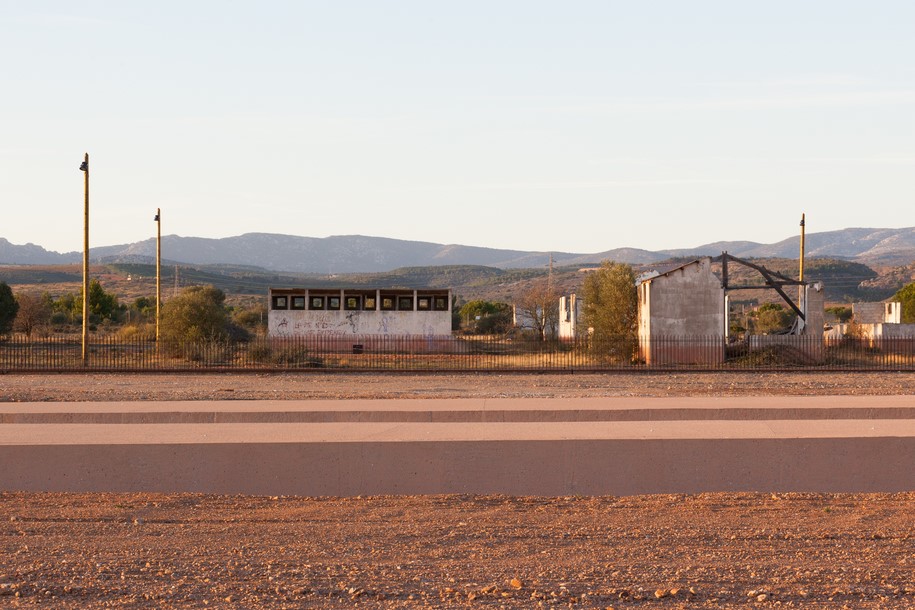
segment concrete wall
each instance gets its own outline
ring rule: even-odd
[[[382,297],[387,291],[351,291],[361,297],[366,295],[375,297],[374,309],[368,310],[362,309],[348,310],[341,306],[337,310],[325,309],[321,310],[277,308],[275,299],[279,297],[304,297],[307,304],[309,296],[339,296],[341,304],[350,292],[341,290],[333,294],[328,290],[310,291],[304,289],[298,292],[290,290],[271,290],[269,299],[268,320],[268,335],[272,337],[320,336],[335,337],[378,335],[387,336],[447,336],[451,334],[450,291],[396,291],[395,295],[412,297],[413,310],[381,310]],[[434,296],[446,295],[447,301],[447,310],[416,310],[419,299]]]
[[[852,303],[853,319],[857,324],[873,324],[890,323],[897,324],[901,322],[901,303],[895,302],[862,302],[860,303]]]
[[[915,339],[915,324],[899,324],[879,323],[877,324],[859,324],[855,325],[855,331],[859,333],[859,338],[868,340],[895,339]],[[827,338],[834,339],[840,338],[848,334],[852,325],[848,324],[838,324],[825,334]]]
[[[443,336],[451,334],[451,312],[363,311],[288,311],[271,311],[268,316],[268,335],[273,336],[302,336],[395,335]]]
[[[915,324],[894,324],[887,323],[874,325],[873,337],[878,338],[904,338],[908,339],[915,338]]]
[[[825,291],[822,283],[816,281],[816,283],[804,286],[806,307],[805,316],[806,318],[803,333],[808,335],[821,336],[825,325]]]
[[[639,328],[641,357],[650,364],[699,363],[718,363],[724,361],[725,311],[725,296],[720,279],[711,271],[711,258],[704,258],[671,271],[643,281],[639,287]]]
[[[579,323],[582,301],[574,293],[568,296],[564,296],[560,297],[559,310],[558,336],[560,340],[572,340],[580,333]]]
[[[419,494],[614,495],[727,491],[886,492],[915,490],[915,421],[910,397],[865,396],[777,397],[749,397],[501,399],[440,400],[406,399],[355,401],[217,401],[66,403],[0,403],[0,489],[57,492],[177,492],[305,496],[385,494]]]
[[[688,364],[695,365],[723,363],[725,359],[725,339],[723,335],[703,337],[646,337],[640,336],[639,342],[640,356],[646,363],[655,366]]]
[[[915,340],[915,324],[837,324],[825,333],[826,339],[840,339],[853,330],[858,338],[873,343],[885,340],[890,341]]]
[[[821,332],[819,336],[812,334],[790,335],[752,335],[748,337],[748,344],[751,351],[763,349],[775,346],[783,346],[792,352],[803,363],[813,364],[823,360],[825,353],[824,339]]]

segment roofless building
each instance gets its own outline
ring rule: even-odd
[[[451,334],[451,291],[447,289],[380,289],[310,288],[270,288],[269,292],[268,335],[274,337],[299,337],[322,336],[340,338],[378,336],[446,336]]]

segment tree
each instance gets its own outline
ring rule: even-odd
[[[6,334],[12,329],[13,321],[15,320],[18,309],[18,305],[11,289],[5,282],[0,282],[0,335]]]
[[[74,293],[68,293],[62,295],[52,302],[52,321],[56,323],[71,323],[81,317],[82,313],[82,299],[77,297]]]
[[[588,274],[583,282],[582,291],[584,323],[591,329],[594,337],[604,337],[634,334],[637,328],[638,318],[638,299],[633,271],[631,265],[604,261],[598,269]]]
[[[514,303],[516,311],[525,323],[529,323],[538,335],[539,340],[544,341],[549,336],[555,335],[558,324],[558,305],[559,293],[546,278],[533,282],[527,289],[519,293]]]
[[[622,358],[632,357],[637,345],[638,307],[638,296],[635,284],[635,275],[630,265],[605,260],[599,268],[586,276],[582,286],[582,297],[583,303],[582,316],[584,325],[590,329],[593,345],[599,348],[605,348]]]
[[[116,295],[105,291],[100,282],[96,279],[91,279],[89,285],[89,293],[88,304],[90,315],[93,315],[100,319],[106,319],[115,320],[121,309]],[[82,315],[82,288],[77,293],[75,304],[79,309],[78,315]]]
[[[839,323],[848,323],[851,319],[853,314],[853,310],[851,307],[843,306],[832,306],[825,308],[825,312],[834,315],[836,319]]]
[[[896,293],[892,300],[901,303],[901,323],[915,323],[915,281],[905,286]]]
[[[474,300],[464,304],[459,311],[463,326],[472,332],[481,333],[494,333],[505,332],[511,324],[511,306],[507,303],[484,300]]]
[[[51,316],[51,309],[46,298],[35,293],[22,293],[17,296],[18,310],[13,325],[14,330],[25,334],[27,338],[31,338],[32,333],[37,330],[47,326]]]
[[[89,293],[88,305],[90,318],[95,321],[106,320],[117,321],[121,313],[125,308],[119,304],[117,296],[113,293],[106,292],[97,279],[90,279],[88,295]],[[77,292],[61,295],[52,305],[54,311],[66,314],[68,321],[81,320],[83,309],[83,292],[81,287]]]
[[[755,332],[762,334],[776,334],[786,331],[791,325],[796,317],[794,312],[790,311],[780,304],[776,303],[765,303],[760,305],[757,311]]]
[[[160,337],[163,342],[173,353],[179,350],[181,346],[187,343],[206,343],[228,341],[245,337],[246,333],[230,321],[225,305],[225,294],[220,290],[212,286],[193,286],[184,289],[182,293],[166,302],[161,308]]]
[[[257,334],[266,334],[266,322],[268,315],[267,306],[263,303],[258,303],[244,307],[235,307],[231,312],[231,318],[233,322],[239,326]]]
[[[155,316],[155,298],[142,296],[137,298],[126,308],[128,321],[135,322],[140,322],[153,319]]]

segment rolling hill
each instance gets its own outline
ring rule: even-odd
[[[406,267],[471,265],[510,269],[547,267],[551,256],[555,265],[586,266],[609,260],[634,264],[648,264],[673,258],[715,256],[724,251],[743,258],[798,258],[799,236],[794,236],[773,244],[763,244],[747,241],[714,242],[692,248],[652,251],[635,248],[617,248],[595,253],[524,251],[354,235],[319,238],[263,233],[248,233],[243,235],[216,239],[170,235],[162,237],[163,258],[173,264],[202,265],[240,265],[278,272],[327,274],[383,272]],[[870,265],[897,266],[910,264],[915,258],[915,227],[895,229],[853,228],[806,235],[807,256],[844,259]],[[15,245],[0,237],[0,265],[53,265],[81,262],[80,252],[61,253],[52,252],[34,244]],[[91,248],[90,255],[93,262],[149,263],[154,260],[156,245],[154,239],[134,243]]]

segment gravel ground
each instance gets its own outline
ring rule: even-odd
[[[423,608],[719,608],[724,607],[915,608],[915,539],[911,538],[915,494],[872,495],[736,494],[578,498],[447,496],[336,498],[245,497],[130,494],[1,494],[0,506],[0,606],[68,608]]]
[[[0,491],[0,607],[121,608],[716,608],[728,607],[867,608],[914,608],[915,602],[915,494],[719,494],[592,497],[421,496],[322,498],[133,494],[47,494]],[[915,374],[844,374],[724,373],[720,374],[488,375],[0,375],[0,401],[401,398],[550,397],[797,394],[913,394]]]
[[[910,395],[915,393],[915,373],[792,373],[725,372],[711,373],[505,374],[345,374],[308,373],[264,374],[0,374],[0,402],[39,401],[180,400],[348,399],[431,398],[499,398],[528,397],[559,398],[621,396],[876,395]]]

